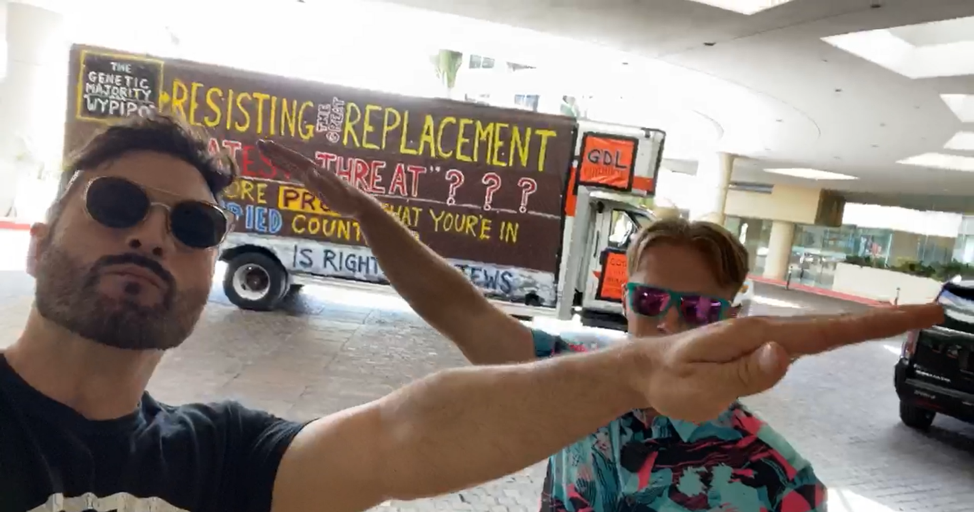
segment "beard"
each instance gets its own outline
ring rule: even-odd
[[[103,257],[87,268],[64,249],[51,242],[44,250],[36,268],[35,304],[40,315],[73,333],[103,345],[130,350],[166,350],[179,346],[192,332],[208,299],[209,289],[200,288],[180,290],[171,276],[155,262],[134,254],[115,255]],[[108,297],[97,290],[102,268],[117,263],[132,263],[157,268],[154,272],[161,275],[169,286],[162,301],[155,306],[145,306],[126,296],[120,299]]]

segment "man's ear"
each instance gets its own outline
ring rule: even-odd
[[[44,223],[34,223],[30,229],[30,241],[26,264],[26,270],[29,275],[36,278],[36,273],[37,263],[43,255],[42,253],[47,246],[48,238],[51,235],[50,226]]]

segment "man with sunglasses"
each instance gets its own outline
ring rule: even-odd
[[[943,315],[939,307],[906,307],[869,316],[809,320],[756,320],[718,325],[649,342],[639,340],[602,351],[525,364],[447,370],[418,381],[376,401],[301,425],[232,402],[170,406],[156,402],[144,389],[165,350],[180,345],[193,330],[208,297],[218,245],[229,229],[231,217],[217,207],[219,194],[234,178],[234,168],[207,152],[206,138],[170,117],[133,119],[97,134],[68,168],[70,181],[51,210],[48,222],[33,226],[28,270],[37,279],[35,302],[21,337],[0,354],[0,512],[120,512],[365,510],[387,499],[414,499],[453,491],[505,475],[538,461],[630,409],[648,407],[689,420],[703,420],[727,407],[737,396],[765,391],[782,378],[792,357],[935,324]],[[321,176],[308,160],[291,161],[269,151],[274,161],[313,188],[341,204],[343,188],[337,175]],[[345,188],[351,207],[360,218],[391,219],[374,200]],[[422,255],[418,272],[442,264],[417,243],[404,249]],[[501,346],[522,334],[502,325],[492,338]],[[412,235],[393,222],[389,242],[400,245]],[[556,397],[573,397],[568,407]]]
[[[801,512],[824,511],[826,491],[809,464],[787,442],[737,401],[699,424],[665,416],[650,408],[632,410],[550,457],[542,498],[542,512],[638,510],[719,510]],[[570,338],[531,329],[497,309],[463,276],[413,237],[391,216],[370,213],[380,207],[368,196],[327,173],[312,183],[323,201],[337,211],[358,218],[373,252],[390,283],[425,320],[454,342],[474,365],[514,363],[607,347],[606,340]],[[721,226],[704,222],[689,222],[679,218],[659,221],[640,232],[628,248],[629,281],[623,293],[629,337],[665,340],[667,336],[710,325],[738,315],[740,305],[733,302],[746,280],[749,256],[742,244]],[[264,152],[275,161],[299,167],[301,157],[275,145]],[[577,407],[575,396],[552,397],[566,408]]]

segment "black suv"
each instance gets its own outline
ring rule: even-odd
[[[924,330],[910,332],[902,347],[901,356],[895,367],[894,380],[895,388],[900,400],[900,418],[906,425],[919,429],[929,429],[936,414],[940,413],[974,424],[974,281],[946,282],[936,300],[945,308],[945,321],[938,325]]]

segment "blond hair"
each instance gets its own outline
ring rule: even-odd
[[[690,247],[700,252],[707,260],[719,284],[735,291],[743,285],[747,277],[749,259],[747,250],[739,240],[723,227],[712,222],[698,221],[691,222],[681,218],[667,218],[658,220],[640,231],[629,247],[627,252],[628,270],[630,276],[638,269],[642,255],[648,247],[666,243]]]

